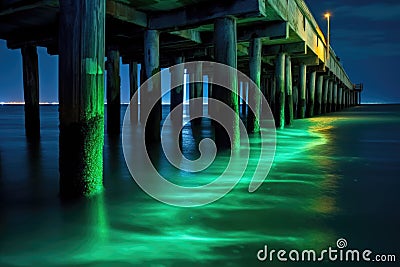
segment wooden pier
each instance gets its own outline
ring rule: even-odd
[[[90,196],[103,190],[102,182],[104,126],[104,93],[107,97],[107,133],[120,135],[120,57],[124,64],[129,64],[130,96],[136,92],[138,80],[143,81],[151,77],[162,68],[189,61],[200,60],[214,61],[236,68],[245,73],[258,85],[266,97],[274,113],[276,127],[281,128],[292,124],[293,120],[336,111],[360,104],[362,85],[354,85],[350,80],[334,51],[327,43],[327,39],[303,0],[237,0],[221,1],[195,0],[189,1],[171,0],[138,1],[132,0],[35,0],[0,0],[0,39],[7,40],[8,49],[21,49],[23,68],[26,123],[26,133],[29,138],[37,140],[40,136],[39,94],[37,47],[46,47],[49,55],[59,55],[60,165],[60,192],[63,197]],[[227,104],[236,112],[240,112],[237,94],[210,84],[211,96]],[[160,142],[161,101],[151,113],[148,125],[150,134],[145,138],[150,142]],[[259,123],[254,113],[249,111],[246,116],[248,132],[259,132]],[[183,102],[182,88],[175,88],[171,95],[171,109]],[[226,143],[224,131],[215,126],[216,143]],[[192,96],[199,97],[204,93],[200,83],[190,87]],[[156,87],[141,94],[141,103],[146,103],[146,94],[161,94],[160,89]],[[259,103],[259,96],[249,95],[248,102]],[[207,74],[187,70],[189,75],[194,77]],[[132,120],[139,121],[137,110],[133,109]],[[235,130],[238,126],[238,121],[233,120],[230,126]],[[137,74],[138,64],[142,66],[142,75]],[[256,105],[256,112],[262,112],[263,107]],[[232,80],[232,86],[238,88],[238,81]],[[106,89],[104,82],[105,69],[107,73]],[[183,121],[179,116],[174,120]]]

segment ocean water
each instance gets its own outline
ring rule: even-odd
[[[93,198],[70,203],[61,202],[58,197],[58,106],[41,106],[41,140],[39,144],[27,143],[24,133],[23,106],[0,106],[0,266],[294,266],[310,266],[310,262],[304,263],[282,262],[278,260],[261,262],[257,258],[257,252],[266,245],[271,249],[299,250],[310,249],[320,251],[329,247],[336,248],[336,241],[341,238],[347,239],[347,248],[363,250],[370,249],[374,254],[392,254],[397,256],[397,263],[380,263],[379,266],[399,266],[400,205],[400,105],[368,105],[309,119],[296,120],[292,127],[277,131],[277,149],[274,163],[265,183],[254,193],[248,193],[248,172],[235,189],[217,202],[197,208],[181,208],[169,206],[152,199],[139,188],[131,177],[123,157],[121,138],[105,136],[104,159],[104,193]],[[187,126],[183,131],[183,152],[189,157],[196,157],[198,138],[193,138],[191,127]],[[156,166],[162,172],[174,176],[176,170],[161,156]],[[204,183],[209,177],[180,172],[178,178]],[[205,121],[196,133],[198,137],[212,136],[209,123]],[[211,166],[216,170],[225,168],[228,159],[221,155]],[[346,262],[330,262],[326,260],[314,265],[345,266]],[[348,266],[377,266],[372,263],[352,262]],[[252,141],[256,143],[258,137],[252,136]]]

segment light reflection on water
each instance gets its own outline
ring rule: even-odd
[[[43,128],[41,145],[33,150],[23,142],[23,120],[17,120],[9,126],[16,131],[1,131],[2,139],[10,142],[0,142],[1,173],[0,188],[2,197],[0,227],[1,240],[0,247],[0,265],[11,266],[115,266],[184,266],[193,265],[251,266],[257,264],[256,252],[265,245],[276,248],[322,249],[334,244],[339,235],[329,222],[340,209],[337,202],[337,191],[343,177],[338,170],[337,160],[333,157],[336,153],[332,131],[337,125],[337,119],[333,116],[296,121],[295,126],[278,132],[276,158],[270,173],[262,187],[254,193],[247,192],[252,168],[258,160],[250,161],[250,166],[236,188],[219,201],[198,208],[178,208],[159,203],[141,191],[133,181],[124,162],[119,138],[115,139],[106,137],[105,154],[105,193],[96,197],[70,204],[60,203],[57,197],[58,184],[57,163],[56,110],[47,110]],[[227,157],[221,154],[207,172],[194,175],[185,173],[169,166],[164,158],[158,161],[159,167],[173,179],[186,179],[186,183],[201,183],[205,180],[210,180],[210,173],[217,173],[226,166]],[[190,126],[183,131],[184,140],[192,140]],[[195,145],[193,141],[187,141],[186,148],[190,152]],[[253,135],[251,142],[254,146],[259,140]],[[251,151],[257,159],[257,148]],[[23,111],[14,111],[20,118]]]

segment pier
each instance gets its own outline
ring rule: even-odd
[[[36,140],[40,138],[39,87],[39,72],[37,47],[45,47],[50,55],[59,55],[59,149],[60,193],[62,197],[91,196],[103,190],[103,150],[105,122],[108,134],[120,135],[120,60],[130,68],[130,96],[136,92],[138,82],[142,83],[164,68],[180,63],[199,60],[219,62],[235,68],[246,74],[257,84],[268,101],[274,115],[276,127],[282,129],[292,124],[294,119],[301,119],[338,111],[360,104],[363,85],[353,84],[323,32],[303,0],[242,0],[220,1],[197,0],[193,1],[164,1],[66,0],[61,1],[47,0],[28,1],[22,0],[0,1],[0,39],[6,40],[9,49],[20,49],[23,63],[25,110],[25,126],[28,139]],[[254,133],[260,130],[255,114],[247,111],[245,102],[241,107],[237,95],[255,103],[260,102],[257,96],[247,94],[244,84],[239,91],[238,83],[232,82],[237,88],[236,94],[215,86],[208,86],[210,96],[223,102],[246,118],[248,131]],[[150,133],[145,139],[150,143],[158,143],[160,139],[161,101],[153,110],[147,124]],[[182,88],[175,88],[171,95],[171,108],[183,102]],[[190,97],[200,97],[203,93],[202,83],[190,85]],[[224,143],[224,133],[214,125],[216,143]],[[158,89],[142,92],[140,102],[145,103],[147,94],[162,94]],[[189,78],[208,74],[188,69]],[[133,120],[140,121],[139,109],[131,109]],[[107,99],[107,119],[104,118],[104,95]],[[202,107],[192,107],[195,112],[202,111]],[[238,123],[232,120],[232,128],[238,127]],[[257,105],[257,112],[262,112],[263,107]],[[141,75],[137,72],[139,63],[141,67]],[[107,70],[107,83],[104,77]],[[185,72],[182,68],[182,80]]]

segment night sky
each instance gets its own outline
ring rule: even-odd
[[[400,2],[396,0],[382,0],[378,1],[364,0],[337,0],[333,1],[305,0],[323,31],[326,32],[326,22],[323,15],[326,11],[332,12],[331,25],[331,44],[353,83],[364,83],[364,92],[362,98],[363,103],[400,103],[400,92],[398,84],[400,74],[397,67],[400,61]],[[7,50],[5,41],[0,41],[0,102],[23,102],[21,54],[19,50]],[[58,76],[58,61],[57,56],[49,56],[44,48],[39,48],[40,102],[58,102],[57,90]],[[122,102],[128,102],[129,93],[128,76],[128,67],[124,64],[121,69]]]

